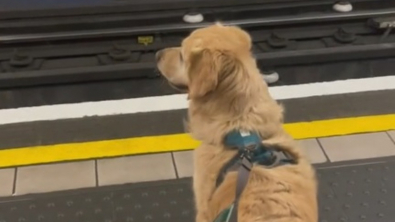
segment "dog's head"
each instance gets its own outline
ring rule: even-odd
[[[251,47],[251,38],[246,32],[239,28],[234,26],[224,26],[220,24],[216,24],[208,27],[195,30],[182,42],[181,47],[169,48],[161,50],[156,53],[157,66],[161,73],[174,88],[188,93],[190,99],[194,99],[206,96],[206,95],[215,91],[220,83],[229,77],[239,72],[241,68],[243,58],[252,58],[250,51]]]

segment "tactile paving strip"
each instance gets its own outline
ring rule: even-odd
[[[193,199],[191,189],[191,179],[181,179],[183,180],[164,181],[117,186],[105,187],[47,194],[33,195],[0,199],[0,222],[164,222],[168,221],[175,222],[194,221]],[[317,170],[320,182],[320,222],[395,222],[395,176],[393,172],[395,168],[395,162],[383,162],[379,163],[322,167]]]
[[[318,175],[320,183],[320,193],[319,197],[320,207],[320,222],[395,222],[395,175],[393,172],[395,169],[395,162],[390,163],[380,163],[363,165],[339,167],[322,169],[318,170]]]

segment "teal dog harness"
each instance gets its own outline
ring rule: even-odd
[[[221,212],[216,218],[214,222],[237,222],[238,209],[238,205],[241,194],[247,184],[250,171],[254,164],[263,166],[267,168],[271,168],[287,164],[294,164],[295,162],[290,155],[281,151],[271,148],[266,147],[262,144],[262,140],[259,134],[255,132],[241,131],[233,131],[227,134],[224,139],[224,145],[229,148],[238,150],[237,154],[223,167],[217,179],[217,187],[221,184],[227,172],[232,171],[238,171],[235,200],[229,207]]]

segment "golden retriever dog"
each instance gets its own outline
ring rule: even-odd
[[[267,85],[263,80],[251,51],[252,43],[250,35],[238,27],[232,26],[226,26],[219,23],[193,31],[189,36],[182,41],[181,47],[167,48],[156,52],[157,66],[162,75],[167,79],[171,86],[188,94],[189,103],[187,128],[191,136],[202,143],[194,152],[194,165],[193,186],[195,201],[197,222],[214,222],[220,213],[234,203],[237,178],[237,171],[227,172],[219,186],[216,182],[221,170],[239,152],[224,145],[224,137],[233,130],[240,130],[257,132],[262,139],[262,144],[266,147],[274,147],[289,154],[294,159],[294,163],[271,168],[257,164],[253,165],[237,206],[237,222],[318,222],[317,183],[314,169],[296,142],[283,128],[283,109],[269,94]]]

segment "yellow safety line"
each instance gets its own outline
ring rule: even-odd
[[[199,143],[186,134],[174,134],[172,135],[153,136],[90,142],[62,144],[54,145],[30,147],[0,150],[0,167],[7,167],[27,165],[57,162],[120,156],[175,151],[188,150],[197,147]],[[382,115],[335,119],[285,124],[285,129],[296,139],[301,139],[314,138],[372,132],[383,131],[395,129],[395,113],[388,115]]]

